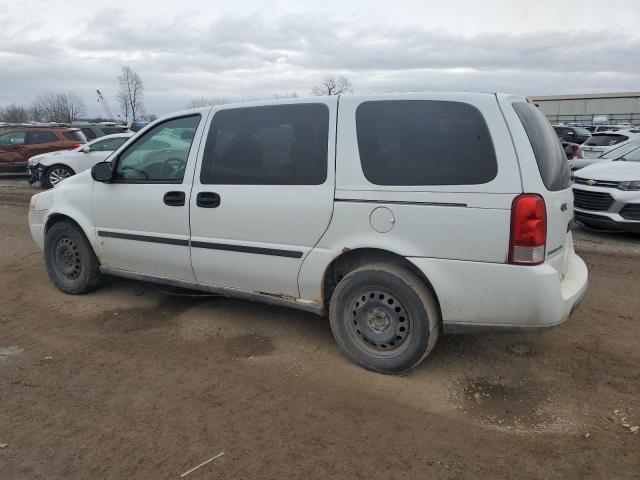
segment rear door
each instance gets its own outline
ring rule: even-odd
[[[498,97],[509,125],[519,159],[524,193],[536,193],[542,196],[545,202],[547,214],[547,228],[546,261],[553,265],[559,273],[563,273],[570,239],[569,226],[573,218],[573,196],[571,188],[570,169],[561,145],[552,127],[542,111],[535,105],[517,97],[499,95]]]
[[[59,151],[62,141],[54,132],[45,130],[32,130],[28,132],[27,141],[27,159],[33,156],[57,150]]]
[[[332,214],[334,191],[335,138],[337,97],[314,101],[220,109],[212,113],[212,119],[205,134],[206,143],[198,162],[191,199],[191,254],[193,269],[198,282],[208,284],[285,296],[299,297],[298,273],[304,259],[325,232]]]

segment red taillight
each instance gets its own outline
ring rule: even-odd
[[[72,149],[78,148],[82,146],[84,144],[80,143],[77,143],[73,144],[69,147]]]
[[[512,205],[511,228],[509,251],[509,263],[521,265],[536,265],[544,262],[546,239],[546,207],[542,197],[535,194],[522,194],[515,198]]]

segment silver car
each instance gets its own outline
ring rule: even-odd
[[[640,139],[640,128],[632,128],[625,130],[609,131],[592,134],[580,147],[580,156],[583,158],[598,158],[613,149],[631,141]]]
[[[567,160],[572,171],[578,170],[580,169],[596,163],[616,160],[621,158],[640,147],[640,140],[633,140],[623,143],[623,144],[608,151],[600,157],[590,158],[581,158],[577,157]]]
[[[573,187],[575,219],[586,225],[615,230],[620,230],[640,233],[640,147],[615,160],[607,162],[601,162],[582,169],[576,174]]]

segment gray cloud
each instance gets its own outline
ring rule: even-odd
[[[127,16],[123,10],[105,9],[86,19],[79,28],[64,36],[32,37],[24,27],[0,31],[0,57],[3,67],[0,73],[0,104],[27,100],[47,89],[76,90],[90,103],[96,87],[112,98],[116,93],[115,79],[122,64],[131,65],[145,80],[148,111],[163,113],[182,107],[189,98],[203,95],[236,98],[260,98],[286,91],[309,92],[315,81],[325,72],[339,72],[352,78],[356,92],[416,90],[497,90],[533,94],[628,90],[636,88],[640,80],[640,37],[622,33],[613,36],[591,31],[544,31],[521,33],[481,33],[466,35],[424,28],[415,24],[393,24],[330,19],[321,16],[294,14],[268,18],[258,14],[221,16],[207,23],[194,22],[192,14],[161,19]],[[0,24],[10,24],[11,20],[0,15]]]

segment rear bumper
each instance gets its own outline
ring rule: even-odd
[[[551,265],[527,266],[419,258],[408,258],[423,271],[432,284],[439,301],[442,313],[444,333],[475,333],[487,331],[505,331],[514,332],[542,330],[557,326],[566,321],[585,295],[588,282],[588,273],[585,262],[571,250],[567,255],[567,267],[563,279]]]

